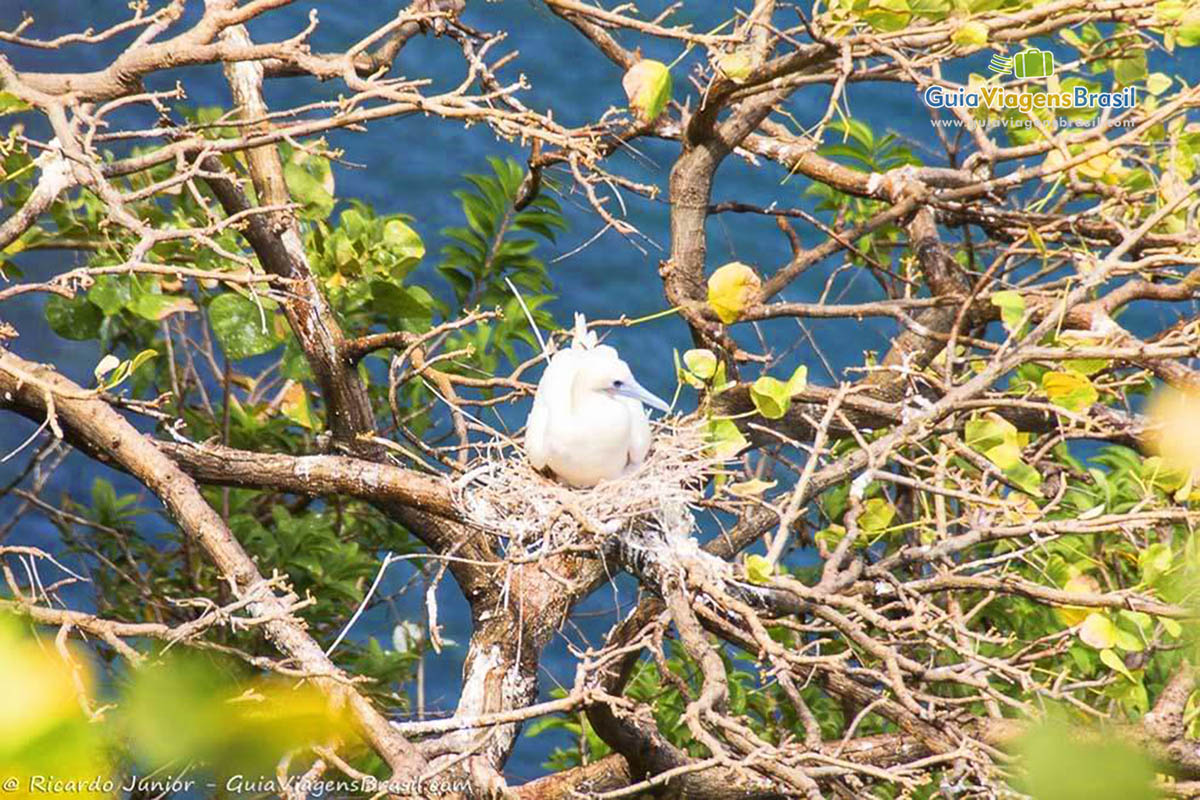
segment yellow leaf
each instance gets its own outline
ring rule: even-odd
[[[787,412],[790,406],[790,397],[786,384],[768,375],[762,375],[752,385],[750,391],[751,397],[757,411],[763,416],[769,419],[778,419],[783,417]]]
[[[1008,442],[991,448],[984,453],[986,457],[1003,470],[1009,469],[1021,462],[1021,449],[1019,445],[1014,442]]]
[[[734,83],[741,84],[745,82],[753,71],[754,65],[752,57],[747,51],[738,49],[721,55],[717,62],[718,69]]]
[[[1151,444],[1168,468],[1181,472],[1200,475],[1200,392],[1164,389],[1150,403],[1149,416],[1154,423],[1150,433]]]
[[[716,373],[718,362],[716,355],[707,349],[690,349],[683,354],[683,362],[689,372],[702,380],[707,380],[713,377]]]
[[[1082,574],[1069,579],[1063,587],[1064,591],[1070,594],[1085,595],[1099,593],[1100,589],[1098,581],[1091,576]],[[1055,614],[1063,624],[1069,627],[1074,626],[1085,620],[1092,611],[1088,607],[1072,606],[1055,607]]]
[[[303,384],[299,382],[293,382],[284,393],[280,407],[281,411],[287,418],[306,429],[313,430],[315,427],[307,392]]]
[[[1094,612],[1086,616],[1079,630],[1078,634],[1081,641],[1097,650],[1102,650],[1110,648],[1115,644],[1117,636],[1116,627],[1104,613]]]
[[[884,498],[876,497],[865,501],[863,512],[858,519],[859,528],[868,533],[878,533],[888,528],[895,516],[897,510]]]
[[[19,635],[15,626],[4,624],[0,626],[0,686],[7,687],[5,703],[0,703],[0,743],[10,736],[20,740],[32,741],[40,734],[80,714],[70,668],[52,649],[45,649],[31,640]]]
[[[648,122],[657,118],[662,112],[671,96],[672,80],[667,66],[661,62],[649,59],[643,59],[632,66],[623,77],[622,84],[628,98],[630,106],[641,120]]]
[[[708,302],[723,323],[728,324],[735,322],[747,306],[755,302],[761,285],[760,279],[750,267],[740,262],[731,262],[717,269],[708,280]]]
[[[748,446],[749,442],[741,432],[733,421],[726,419],[714,419],[709,422],[706,438],[713,456],[719,460],[726,460],[731,459]]]
[[[1155,72],[1148,77],[1146,81],[1146,87],[1149,92],[1154,95],[1160,95],[1169,89],[1172,84],[1172,78],[1161,72]]]
[[[1079,412],[1096,402],[1099,396],[1097,390],[1087,376],[1074,372],[1056,371],[1045,373],[1042,378],[1042,388],[1051,402],[1070,411]]]
[[[752,479],[746,481],[734,483],[728,486],[728,490],[730,494],[741,497],[755,496],[760,495],[765,491],[777,485],[777,481],[764,481],[760,479]]]
[[[772,564],[765,557],[758,555],[751,555],[747,557],[745,564],[745,571],[748,579],[753,583],[760,584],[764,584],[768,583],[774,570]]]
[[[1110,184],[1118,183],[1129,172],[1129,168],[1122,165],[1120,159],[1109,153],[1101,153],[1075,168],[1079,174],[1090,179]]]
[[[954,44],[974,50],[987,44],[989,33],[988,25],[978,21],[971,21],[963,24],[952,34],[951,39]]]

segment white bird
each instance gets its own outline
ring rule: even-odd
[[[548,466],[555,475],[573,487],[585,488],[618,477],[644,460],[650,446],[650,426],[642,403],[667,412],[670,406],[636,383],[628,366],[611,346],[597,344],[596,333],[587,331],[583,315],[577,314],[572,347],[557,352],[550,360],[539,383],[527,425],[525,448],[531,463],[538,471]]]

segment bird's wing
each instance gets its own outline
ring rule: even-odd
[[[635,466],[643,462],[650,448],[651,438],[650,424],[645,411],[641,403],[631,398],[621,398],[622,402],[628,407],[631,419],[628,454],[629,464]]]
[[[546,464],[547,459],[546,446],[546,435],[548,424],[549,411],[545,404],[540,397],[536,397],[528,418],[525,436],[525,448],[529,461],[536,470],[541,470]]]
[[[548,456],[548,436],[552,408],[566,408],[570,401],[570,390],[580,352],[569,350],[560,350],[550,360],[539,382],[531,411],[528,418],[525,439],[525,447],[528,458],[535,469],[541,469],[546,465]]]

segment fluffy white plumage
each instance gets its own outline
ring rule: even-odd
[[[651,433],[643,403],[667,411],[667,404],[640,386],[614,348],[597,343],[596,334],[587,330],[583,315],[577,314],[572,346],[553,355],[540,380],[528,421],[525,441],[526,451],[532,465],[539,470],[547,467],[562,480],[575,487],[589,487],[617,477],[643,461],[650,447]]]

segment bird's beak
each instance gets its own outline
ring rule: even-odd
[[[670,412],[670,406],[658,397],[642,387],[635,380],[631,380],[625,382],[621,388],[612,390],[617,394],[632,398],[639,401],[645,405],[655,408],[664,412]]]

